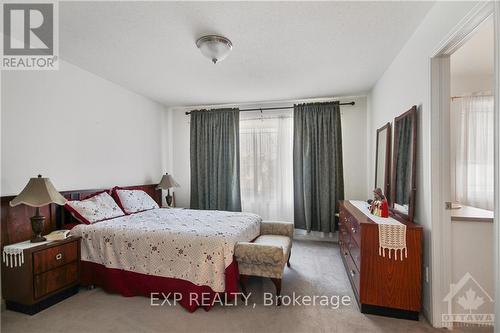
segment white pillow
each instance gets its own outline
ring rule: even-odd
[[[107,192],[103,192],[96,195],[80,201],[77,200],[73,201],[68,201],[65,206],[72,212],[77,219],[84,223],[89,224],[125,215],[121,208],[117,204],[111,196]]]
[[[126,214],[130,214],[148,210],[155,209],[159,208],[159,205],[145,192],[141,190],[134,190],[114,189],[115,198],[120,206]]]

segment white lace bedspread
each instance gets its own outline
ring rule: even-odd
[[[72,229],[71,234],[82,236],[81,259],[109,267],[145,274],[187,280],[197,285],[205,285],[217,292],[223,292],[225,288],[225,268],[232,263],[235,243],[239,241],[249,241],[259,236],[261,217],[255,214],[218,211],[167,209],[160,208],[100,222],[90,225],[78,225]]]

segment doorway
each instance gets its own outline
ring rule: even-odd
[[[432,247],[432,326],[443,327],[493,325],[495,309],[494,299],[498,292],[498,237],[498,222],[494,218],[499,206],[495,201],[494,193],[498,193],[498,143],[498,106],[494,103],[498,95],[498,53],[498,36],[494,13],[495,3],[482,3],[438,50],[431,59],[431,111],[432,231],[431,237]],[[461,314],[475,314],[490,315],[472,318]]]

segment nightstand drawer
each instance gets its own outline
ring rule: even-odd
[[[45,272],[57,267],[64,265],[73,261],[77,260],[78,256],[78,242],[71,242],[58,246],[56,246],[35,252],[33,256],[34,273],[37,274]]]
[[[35,276],[34,283],[34,294],[36,299],[40,298],[50,293],[58,290],[70,285],[78,282],[78,262],[72,262],[72,263],[65,265],[41,274]]]

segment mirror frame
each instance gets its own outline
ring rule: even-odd
[[[376,130],[376,143],[375,166],[375,179],[374,188],[378,187],[377,186],[378,163],[379,143],[379,136],[382,131],[386,130],[386,147],[385,166],[385,170],[384,185],[382,189],[389,203],[392,195],[390,192],[390,181],[391,173],[390,175],[391,163],[391,136],[392,132],[391,123],[389,122],[383,126]]]
[[[406,221],[412,222],[414,217],[416,193],[416,167],[417,159],[416,161],[417,153],[417,107],[415,104],[412,108],[394,119],[394,142],[392,168],[391,199],[391,211],[394,217],[399,217]],[[412,129],[413,133],[411,142],[412,146],[412,159],[410,177],[411,177],[410,182],[411,188],[409,196],[408,214],[395,209],[395,203],[397,183],[396,167],[397,159],[396,157],[399,151],[398,132],[399,129],[398,122],[402,119],[407,117],[413,117]]]

